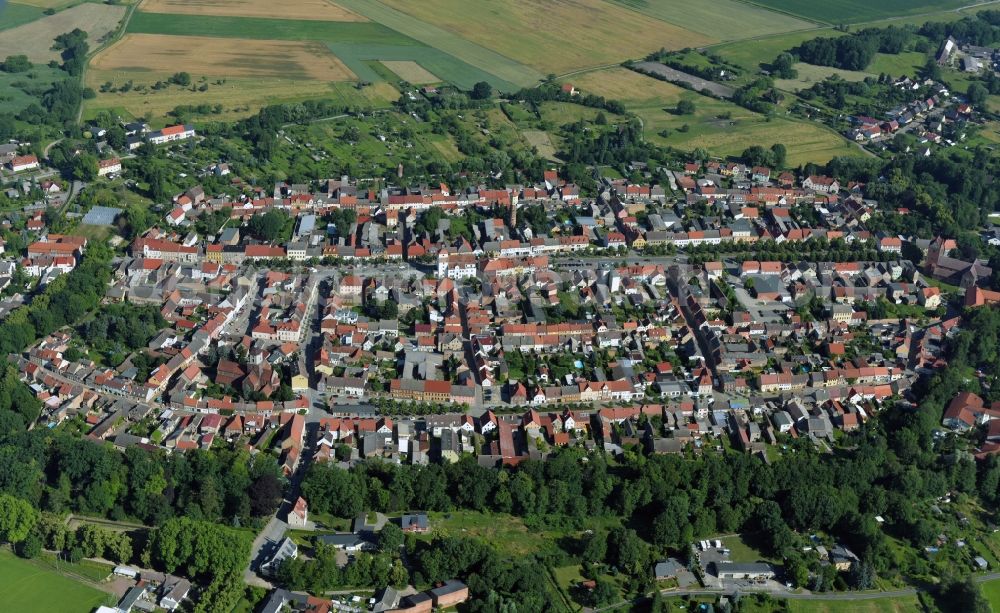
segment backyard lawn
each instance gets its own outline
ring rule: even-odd
[[[724,547],[730,549],[731,553],[731,560],[735,562],[756,562],[762,560],[766,560],[772,562],[778,561],[770,558],[750,545],[742,535],[734,535],[720,538]]]
[[[1000,579],[981,583],[981,589],[984,596],[988,601],[994,610],[1000,610]]]

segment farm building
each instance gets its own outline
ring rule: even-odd
[[[714,562],[716,572],[716,576],[721,579],[771,579],[775,576],[775,572],[771,565],[763,563],[746,563],[724,562]]]

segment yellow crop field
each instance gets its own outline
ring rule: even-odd
[[[655,105],[664,106],[675,103],[688,91],[676,85],[647,76],[625,68],[617,67],[610,69],[586,73],[566,79],[565,82],[570,83],[584,94],[592,94],[623,102],[628,106],[638,106]]]
[[[542,72],[560,74],[578,69],[619,62],[629,58],[639,57],[663,47],[676,49],[703,45],[719,40],[641,14],[618,5],[600,0],[419,0],[384,0],[384,4],[410,15],[419,20],[456,33],[464,38]]]
[[[253,40],[248,39],[144,34],[128,34],[93,58],[91,65],[95,70],[143,75],[168,75],[180,71],[189,72],[193,77],[234,78],[311,79],[326,82],[352,80],[355,76],[326,46],[317,42],[303,41]]]
[[[442,80],[416,62],[414,61],[390,61],[386,60],[381,62],[384,66],[402,79],[412,84],[417,85],[442,82]]]
[[[143,11],[153,13],[271,18],[329,21],[367,21],[366,18],[328,0],[146,0],[141,7]]]

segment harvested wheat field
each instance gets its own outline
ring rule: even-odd
[[[91,66],[97,70],[127,73],[133,73],[138,78],[156,73],[167,75],[180,71],[188,72],[194,77],[208,77],[310,79],[327,82],[352,80],[356,77],[324,44],[307,41],[286,41],[141,34],[128,34],[124,38],[93,58]]]
[[[701,46],[719,40],[654,18],[604,0],[418,0],[344,0],[345,4],[363,13],[370,5],[386,5],[434,27],[453,32],[470,41],[544,73],[564,73],[578,69],[620,62],[665,47],[671,49]],[[419,40],[419,36],[400,30]],[[410,29],[420,28],[417,21]]]
[[[17,27],[0,32],[0,58],[18,54],[26,55],[32,62],[43,63],[59,59],[59,53],[51,49],[56,36],[78,28],[88,32],[88,41],[91,49],[98,47],[104,38],[117,29],[119,22],[126,11],[126,7],[91,3],[85,3]]]
[[[403,80],[415,85],[418,85],[441,82],[442,80],[429,71],[424,68],[414,61],[407,61],[381,61],[383,65]]]
[[[150,0],[146,0],[141,7],[144,12],[155,13],[266,18],[329,21],[368,21],[364,17],[327,0]]]

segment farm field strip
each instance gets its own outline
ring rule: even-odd
[[[126,11],[126,7],[91,3],[84,3],[49,16],[45,16],[26,24],[0,32],[0,58],[18,54],[26,55],[32,62],[43,63],[59,59],[59,54],[51,48],[56,36],[78,28],[88,32],[91,47],[95,49],[103,38],[115,30]]]
[[[800,0],[754,0],[755,4],[768,8],[831,24],[848,23],[862,23],[885,18],[898,17],[948,10],[956,10],[975,3],[970,0],[886,0],[876,3],[865,0],[829,0],[825,2],[804,2]]]
[[[367,81],[377,81],[386,78],[370,66],[369,62],[396,61],[412,61],[416,62],[435,75],[447,75],[447,81],[465,89],[470,89],[476,82],[487,81],[497,88],[506,91],[512,91],[518,89],[517,85],[497,77],[435,48],[421,45],[363,45],[347,43],[331,43],[327,46],[361,79]]]
[[[662,48],[683,48],[716,42],[718,38],[697,33],[602,0],[459,0],[423,0],[416,2],[405,0],[343,0],[347,6],[399,30],[402,24],[387,21],[380,15],[361,9],[359,5],[376,9],[388,7],[407,16],[404,21],[412,27],[420,22],[435,30],[456,33],[464,39],[541,72],[562,74],[574,70],[620,62]],[[554,27],[540,27],[539,16],[543,16]],[[439,47],[442,42],[431,39],[425,42]],[[412,33],[401,29],[405,33],[423,40]],[[469,14],[479,17],[469,20]]]
[[[452,31],[427,22],[375,0],[341,0],[341,4],[348,8],[430,47],[438,49],[498,78],[520,87],[532,85],[544,77],[542,73],[513,59],[470,40],[456,35]],[[458,16],[469,14],[469,6],[462,6],[458,11]],[[504,33],[509,33],[512,28],[503,28]]]
[[[135,33],[229,37],[279,40],[311,40],[324,42],[333,52],[358,78],[368,81],[377,81],[383,79],[364,62],[387,60],[392,61],[415,61],[432,73],[443,76],[460,87],[469,88],[476,82],[486,80],[499,89],[510,91],[521,86],[498,76],[499,70],[483,69],[461,60],[435,47],[426,45],[379,23],[371,22],[323,22],[303,20],[282,20],[241,17],[227,17],[179,15],[168,16],[136,12],[129,23],[128,32]]]
[[[127,32],[135,33],[181,35],[276,40],[311,40],[364,45],[371,44],[418,45],[418,43],[379,23],[367,22],[329,22],[295,19],[269,19],[253,17],[225,16],[205,16],[176,14],[166,15],[137,11],[129,21]]]
[[[725,40],[738,40],[746,38],[813,28],[815,23],[784,13],[776,12],[755,4],[733,0],[716,0],[711,3],[693,3],[686,0],[606,0],[611,2],[704,35]]]
[[[8,3],[0,9],[0,31],[11,29],[39,19],[44,15],[43,10],[37,7],[18,3]]]
[[[90,65],[98,70],[169,75],[178,71],[185,71],[197,76],[302,79],[312,79],[322,81],[340,81],[353,79],[355,75],[321,43],[304,41],[285,41],[144,34],[127,34],[122,39],[96,55]],[[253,49],[253,56],[248,58],[247,49]]]
[[[367,20],[363,17],[328,0],[282,0],[278,3],[271,0],[145,0],[142,10],[149,13],[255,17],[266,18],[354,22]]]
[[[19,0],[18,4],[28,5],[42,9],[59,9],[74,3],[79,0]]]
[[[412,84],[418,85],[441,82],[442,80],[415,61],[401,60],[383,60],[381,63],[392,72],[400,78]]]

